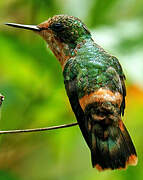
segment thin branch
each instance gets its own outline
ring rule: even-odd
[[[0,134],[4,134],[17,133],[23,133],[30,132],[45,131],[57,129],[65,128],[75,126],[79,124],[77,123],[70,123],[72,124],[67,124],[56,126],[42,128],[30,129],[18,130],[14,130],[0,131]]]
[[[56,126],[41,128],[30,129],[18,130],[12,130],[0,131],[0,135],[3,134],[18,133],[34,132],[42,131],[46,131],[50,130],[59,129],[63,128],[70,127],[78,125],[78,123],[70,123],[72,124],[67,124]],[[3,100],[4,102],[4,97],[1,93],[0,96],[0,109],[2,104]]]

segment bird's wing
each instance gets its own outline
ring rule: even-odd
[[[77,120],[82,133],[89,147],[91,147],[91,141],[90,143],[91,138],[88,136],[92,136],[89,133],[89,132],[86,127],[85,122],[86,122],[85,119],[86,118],[84,113],[79,103],[79,100],[77,90],[76,91],[77,82],[76,78],[73,80],[65,80],[65,86],[67,94],[69,98],[70,103],[73,111],[75,115]]]
[[[121,87],[122,89],[121,93],[123,97],[122,103],[120,109],[121,114],[124,115],[125,103],[126,90],[125,83],[125,79],[126,79],[121,66],[118,60],[115,56],[112,56],[113,64],[114,68],[115,68],[117,73],[118,73],[121,83]]]
[[[125,81],[123,80],[125,80],[125,76],[120,76],[121,80],[122,87],[123,91],[122,93],[123,97],[122,103],[120,109],[120,110],[122,114],[123,115],[124,115],[125,103],[126,89],[125,85]]]
[[[121,75],[116,71],[114,67],[109,67],[106,71],[109,75],[109,72],[112,76],[112,83],[113,81],[115,88],[116,86],[116,91],[120,93],[122,96],[122,100],[120,108],[120,114],[124,115],[125,103],[126,89],[124,79],[125,81],[125,77],[124,74],[121,74]]]

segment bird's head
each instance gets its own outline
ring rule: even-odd
[[[38,25],[37,27],[41,29],[42,30],[40,34],[41,34],[47,42],[49,36],[54,36],[59,42],[62,42],[70,46],[74,46],[81,41],[86,37],[90,35],[90,33],[87,28],[81,21],[81,20],[77,18],[72,16],[62,15],[57,15]],[[48,36],[46,35],[50,35]]]
[[[21,28],[32,30],[36,32],[45,39],[48,44],[50,48],[61,63],[62,64],[64,63],[67,58],[74,56],[74,50],[77,45],[83,42],[86,38],[90,38],[91,36],[90,32],[89,31],[85,25],[81,20],[75,17],[66,15],[57,15],[53,17],[48,19],[48,20],[36,26],[32,25],[24,25],[12,23],[6,23],[7,25],[16,27]]]

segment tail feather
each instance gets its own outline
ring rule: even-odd
[[[97,130],[96,126],[99,126],[99,123],[95,123],[94,126],[95,126],[92,137],[94,137],[92,140],[92,144],[94,144],[94,147],[93,145],[91,151],[92,163],[93,167],[95,167],[100,171],[107,169],[123,169],[127,167],[129,165],[136,165],[137,163],[137,157],[135,149],[131,139],[127,130],[122,121],[120,119],[118,126],[113,125],[113,124],[108,126],[107,128],[104,128],[102,134],[100,131],[100,137],[99,134],[96,130]],[[106,131],[106,135],[105,137],[105,133]]]

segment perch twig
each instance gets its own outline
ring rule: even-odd
[[[75,126],[79,124],[77,123],[72,123],[70,124],[66,124],[55,126],[48,127],[42,128],[29,129],[17,130],[12,130],[0,131],[0,134],[4,134],[17,133],[23,133],[30,132],[45,131],[57,129],[65,128]]]

